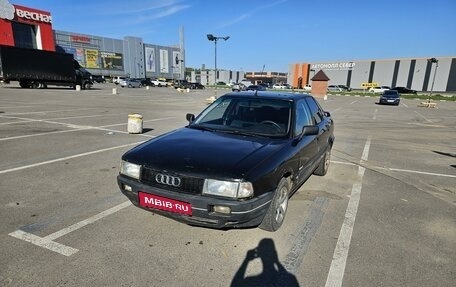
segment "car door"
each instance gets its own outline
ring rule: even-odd
[[[303,138],[297,141],[296,147],[299,151],[296,156],[298,157],[297,178],[298,185],[303,182],[313,173],[314,167],[313,161],[314,161],[319,152],[318,147],[318,136],[314,135],[308,135],[301,137]],[[295,119],[294,132],[295,138],[299,138],[305,126],[310,126],[315,125],[308,105],[304,99],[302,99],[296,102]]]
[[[326,150],[330,141],[331,129],[333,128],[332,125],[333,124],[331,118],[325,117],[325,113],[317,101],[312,97],[307,97],[305,100],[308,105],[313,120],[315,125],[319,126],[319,133],[317,137],[318,147],[319,147],[318,156],[320,158]],[[319,161],[317,159],[316,163],[317,165]]]

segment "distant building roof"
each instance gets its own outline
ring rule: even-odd
[[[317,72],[311,79],[313,81],[328,81],[331,79],[322,71],[324,70],[321,70]]]

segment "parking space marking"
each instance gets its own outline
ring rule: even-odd
[[[379,109],[375,109],[373,116],[373,118],[371,119],[376,120],[376,117],[378,110]]]
[[[5,113],[4,115],[10,116],[19,115],[36,114],[43,114],[61,112],[67,112],[76,111],[89,110],[98,109],[96,108],[80,108],[80,109],[62,110],[43,111],[31,112],[13,113]]]
[[[427,175],[442,177],[445,177],[456,178],[456,175],[437,173],[429,172],[413,170],[401,169],[395,168],[391,168],[379,166],[374,166],[370,165],[370,168],[374,170],[383,170],[401,172],[413,173]],[[346,165],[354,166],[359,164],[357,164],[350,162],[337,161],[331,160],[331,163]]]
[[[123,209],[131,205],[131,201],[126,201],[122,203],[88,218],[70,226],[58,231],[44,237],[40,237],[30,233],[20,230],[20,229],[13,232],[9,233],[10,236],[26,241],[38,246],[55,252],[65,256],[70,256],[74,254],[80,250],[55,242],[55,240],[67,234],[99,220]]]
[[[0,138],[0,141],[12,140],[40,136],[54,134],[65,133],[91,129],[107,131],[109,132],[129,134],[129,131],[123,131],[108,129],[105,127],[111,127],[125,125],[129,123],[124,123],[114,124],[96,127],[97,126],[86,126],[55,122],[44,120],[36,120],[34,121],[62,125],[63,125],[69,128],[72,128],[72,130],[57,131],[41,133],[12,137]],[[150,122],[162,120],[171,119],[175,117],[168,117],[166,118],[162,118],[147,120],[142,122]],[[136,135],[150,138],[155,136],[144,134],[136,134]],[[0,118],[3,117],[5,116],[0,116]],[[20,118],[14,117],[20,119]],[[25,119],[27,118],[22,118]]]
[[[143,141],[132,143],[131,143],[112,147],[93,151],[83,153],[65,157],[51,160],[37,163],[23,166],[10,169],[2,170],[0,170],[0,174],[5,174],[11,172],[22,170],[47,164],[63,161],[70,159],[81,157],[94,154],[112,150],[120,148],[122,148],[143,143]]]
[[[444,174],[439,173],[435,173],[419,171],[402,169],[393,168],[377,167],[375,168],[391,171],[404,172],[420,174],[427,175],[437,176],[441,177],[445,177],[456,178],[456,175]]]
[[[66,246],[52,241],[45,238],[40,237],[30,233],[25,232],[21,230],[17,230],[8,234],[11,236],[20,239],[38,246],[55,252],[65,256],[70,256],[78,252],[78,249]]]
[[[428,119],[423,115],[416,111],[414,111],[415,113],[424,119],[428,122],[431,123],[435,123],[433,121]]]
[[[360,196],[362,188],[362,182],[365,170],[365,168],[361,165],[367,161],[371,142],[371,137],[369,136],[364,147],[357,174],[357,178],[353,184],[349,202],[346,211],[345,216],[334,252],[333,257],[325,286],[328,287],[342,286],[343,278],[350,245],[358,207],[359,206]]]
[[[101,115],[94,115],[82,116],[66,117],[56,118],[44,119],[44,121],[49,120],[57,120],[68,119],[85,118],[89,118],[105,116],[106,115],[99,114]],[[41,120],[33,119],[25,119],[23,120],[14,122],[10,122],[0,123],[0,125],[5,125],[30,122],[40,121]],[[18,118],[16,117],[11,117],[7,116],[7,117],[0,116],[0,117],[7,118]]]

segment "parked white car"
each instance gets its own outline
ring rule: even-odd
[[[291,86],[288,84],[281,84],[277,83],[273,85],[273,89],[291,89]]]
[[[168,82],[164,81],[160,79],[156,79],[151,81],[154,85],[154,86],[161,87],[166,87],[168,86]]]
[[[304,87],[304,90],[307,91],[311,91],[311,85],[310,84],[306,84]]]
[[[380,86],[376,87],[371,87],[369,90],[369,92],[374,93],[382,93],[387,90],[388,90],[392,89],[388,86]]]

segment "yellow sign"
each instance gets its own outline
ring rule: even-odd
[[[85,50],[86,58],[86,67],[89,68],[100,68],[98,64],[98,50],[87,49]]]
[[[380,85],[379,84],[375,82],[365,82],[367,83],[363,83],[362,82],[361,87],[366,88],[376,87]]]

